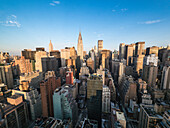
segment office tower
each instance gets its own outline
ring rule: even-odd
[[[105,69],[106,68],[105,65],[105,58],[106,60],[105,54],[102,54],[102,68]]]
[[[70,58],[70,49],[61,49],[61,66],[64,67],[66,66],[66,60]]]
[[[72,58],[73,56],[73,58],[77,56],[77,54],[75,48],[76,47],[71,47],[70,50],[70,57]]]
[[[101,51],[102,59],[102,64],[104,67],[103,68],[109,69],[110,68],[109,65],[109,61],[111,57],[111,53],[110,50],[104,49]]]
[[[0,83],[0,94],[1,92],[0,99],[0,103],[2,103],[6,101],[6,98],[12,95],[12,91],[10,90],[8,90],[7,85],[5,85],[2,83]]]
[[[87,83],[87,102],[88,118],[90,119],[98,121],[98,124],[100,128],[101,126],[101,122],[102,106],[102,95],[103,85],[103,81],[101,77],[93,75],[92,75],[88,78]]]
[[[113,59],[112,64],[111,72],[115,82],[118,82],[118,78],[122,76],[125,72],[125,68],[126,66],[122,64],[124,63],[122,63],[118,60],[114,60]]]
[[[155,67],[156,66],[158,65],[158,56],[154,55],[156,54],[151,54],[149,55],[144,57],[143,64],[144,65],[150,65],[148,64],[153,63]]]
[[[121,96],[123,105],[127,107],[127,105],[128,107],[130,103],[130,99],[135,100],[137,100],[137,96],[136,91],[137,87],[136,83],[131,76],[127,76],[125,80],[120,84],[122,85],[119,85],[119,89],[120,95]]]
[[[57,59],[58,67],[61,67],[61,60],[60,51],[58,50],[54,50],[50,52],[50,56],[53,56]]]
[[[39,86],[41,81],[43,80],[43,73],[38,71],[36,71],[34,72],[26,73],[21,75],[20,78],[20,82],[23,81],[29,81],[29,83],[30,87],[39,88],[41,87]]]
[[[131,62],[131,57],[133,57],[133,45],[126,45],[126,54],[125,58],[127,63],[126,64],[126,65],[130,65],[131,64],[130,60]]]
[[[167,48],[160,48],[158,54],[159,60],[160,58],[161,65],[165,66],[166,64],[166,62],[170,62],[169,58],[170,54],[170,46],[165,47]]]
[[[38,117],[41,117],[42,110],[41,105],[41,97],[37,90],[37,89],[30,88],[29,83],[28,81],[22,81],[18,88],[13,89],[12,92],[13,95],[16,94],[22,95],[25,100],[30,104],[27,105],[29,105],[28,109],[30,113],[31,119],[31,120],[35,121]]]
[[[8,88],[11,89],[14,87],[13,80],[13,76],[12,69],[11,65],[7,65],[3,66],[0,66],[0,78],[1,82],[5,84],[5,86],[6,84]]]
[[[145,42],[138,42],[134,45],[136,45],[135,50],[135,55],[138,56],[136,55],[140,55],[144,54]]]
[[[114,51],[112,54],[112,60],[118,59],[118,58],[119,54],[118,56],[118,52],[119,51],[115,50]]]
[[[91,57],[87,59],[87,66],[89,67],[90,73],[94,73],[94,62]]]
[[[66,84],[72,84],[73,86],[73,72],[71,71],[67,71],[66,74]]]
[[[103,50],[103,40],[98,40],[98,53]]]
[[[139,123],[138,128],[149,128],[156,127],[156,124],[162,121],[162,116],[161,116],[155,112],[153,106],[151,105],[140,105],[140,110],[139,119]]]
[[[0,107],[0,119],[4,119],[5,124],[5,128],[23,128],[28,127],[28,116],[27,103],[25,102],[23,102],[23,100],[22,96],[18,95],[13,95],[7,98],[8,103],[6,104],[1,104]]]
[[[53,50],[53,46],[51,42],[51,41],[50,39],[49,48],[49,52],[52,52]]]
[[[56,72],[59,68],[57,61],[57,59],[55,57],[51,56],[49,57],[43,57],[41,58],[42,68],[43,73],[44,72],[51,71],[55,71]]]
[[[56,88],[61,86],[61,80],[60,78],[56,78],[56,76],[52,76],[45,80],[40,83],[41,100],[42,102],[42,116],[44,117],[48,117],[52,116],[52,118],[54,114],[53,111],[53,97],[52,99],[53,93]]]
[[[21,52],[21,56],[24,56],[25,58],[26,59],[35,60],[35,57],[36,51],[32,51],[31,49],[25,49]]]
[[[146,55],[155,54],[156,56],[157,57],[158,57],[158,53],[159,47],[155,46],[150,47],[146,48]]]
[[[110,103],[111,97],[109,96],[111,96],[109,87],[107,85],[103,85],[102,99],[102,112],[105,113],[110,113]]]
[[[158,67],[153,65],[154,64],[149,64],[151,65],[144,65],[143,73],[142,76],[143,80],[145,80],[147,82],[148,86],[156,87],[156,82],[158,71]]]
[[[32,61],[29,59],[25,59],[25,57],[24,56],[20,56],[22,57],[18,60],[15,60],[15,65],[16,65],[18,69],[18,73],[19,75],[23,73],[28,73],[34,71],[33,68],[35,66],[33,62],[32,64]]]
[[[71,94],[70,94],[68,89],[65,89],[64,87],[62,88],[57,88],[54,92],[53,97],[53,101],[54,105],[53,103],[54,113],[54,118],[61,119],[61,120],[65,120],[70,119],[72,121],[73,127],[76,125],[78,117],[78,109],[77,104],[75,100],[75,98],[74,100]]]
[[[134,58],[134,64],[135,70],[138,75],[141,75],[141,73],[143,69],[143,61],[144,55],[140,55],[142,54],[138,55]]]
[[[170,89],[170,78],[169,80],[170,76],[170,66],[164,66],[163,69],[161,83],[161,89],[166,89],[164,90]]]
[[[40,71],[41,73],[43,71],[42,66],[42,59],[41,61],[42,57],[47,57],[47,55],[46,51],[38,51],[37,53],[36,51],[35,58],[36,62],[35,65],[35,69]]]
[[[61,58],[60,53],[60,51],[58,50],[54,50],[50,52],[50,56],[53,56],[57,58]]]
[[[78,42],[77,47],[77,55],[80,56],[80,59],[83,60],[83,43],[82,39],[81,32],[79,32]]]
[[[126,50],[124,42],[123,44],[122,42],[119,46],[119,59],[124,59],[125,57],[125,50]]]

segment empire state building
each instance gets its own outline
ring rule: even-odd
[[[79,32],[78,42],[77,47],[77,55],[81,57],[79,58],[83,60],[83,44],[82,39],[81,32]]]

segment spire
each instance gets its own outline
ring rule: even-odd
[[[79,36],[78,40],[82,40],[81,31],[79,32]]]
[[[51,41],[50,39],[49,48],[49,52],[53,51],[53,46],[51,42]]]

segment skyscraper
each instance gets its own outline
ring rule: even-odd
[[[53,46],[51,42],[51,41],[50,39],[49,48],[49,52],[53,51]]]
[[[42,116],[44,117],[48,117],[53,116],[54,112],[53,114],[53,93],[56,88],[61,86],[61,79],[56,77],[57,76],[52,76],[45,80],[40,83],[40,88],[42,103]]]
[[[77,55],[80,56],[80,59],[83,59],[83,44],[82,39],[81,32],[79,32],[78,42],[77,47]]]
[[[125,57],[125,44],[123,43],[121,43],[119,47],[119,59],[124,59]]]
[[[103,40],[98,40],[98,52],[100,52],[103,48]]]
[[[101,127],[101,123],[102,107],[102,94],[103,86],[103,82],[102,78],[98,76],[92,75],[92,77],[91,75],[87,81],[87,104],[88,114],[88,118],[91,119],[98,121],[99,127],[99,128]]]

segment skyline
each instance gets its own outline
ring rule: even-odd
[[[10,0],[0,0],[0,36],[1,46],[0,51],[6,51],[12,54],[21,54],[20,51],[24,49],[34,49],[37,47],[44,47],[48,52],[48,46],[51,40],[55,49],[58,50],[62,49],[68,46],[69,47],[74,46],[77,50],[78,37],[79,31],[81,31],[83,40],[84,50],[89,51],[95,44],[97,47],[97,41],[101,39],[103,40],[104,48],[111,50],[118,49],[120,43],[124,43],[129,44],[139,41],[146,41],[146,47],[155,45],[158,46],[167,46],[170,42],[170,33],[168,30],[168,26],[170,26],[170,16],[168,15],[170,12],[170,1],[166,0],[163,1],[159,0],[150,0],[149,2],[145,0],[141,1],[137,1],[131,0],[127,1],[123,0],[120,1],[116,0],[91,0],[82,1],[74,0],[64,0],[54,1],[48,0],[36,1],[28,0],[24,1],[18,0],[14,1]]]

